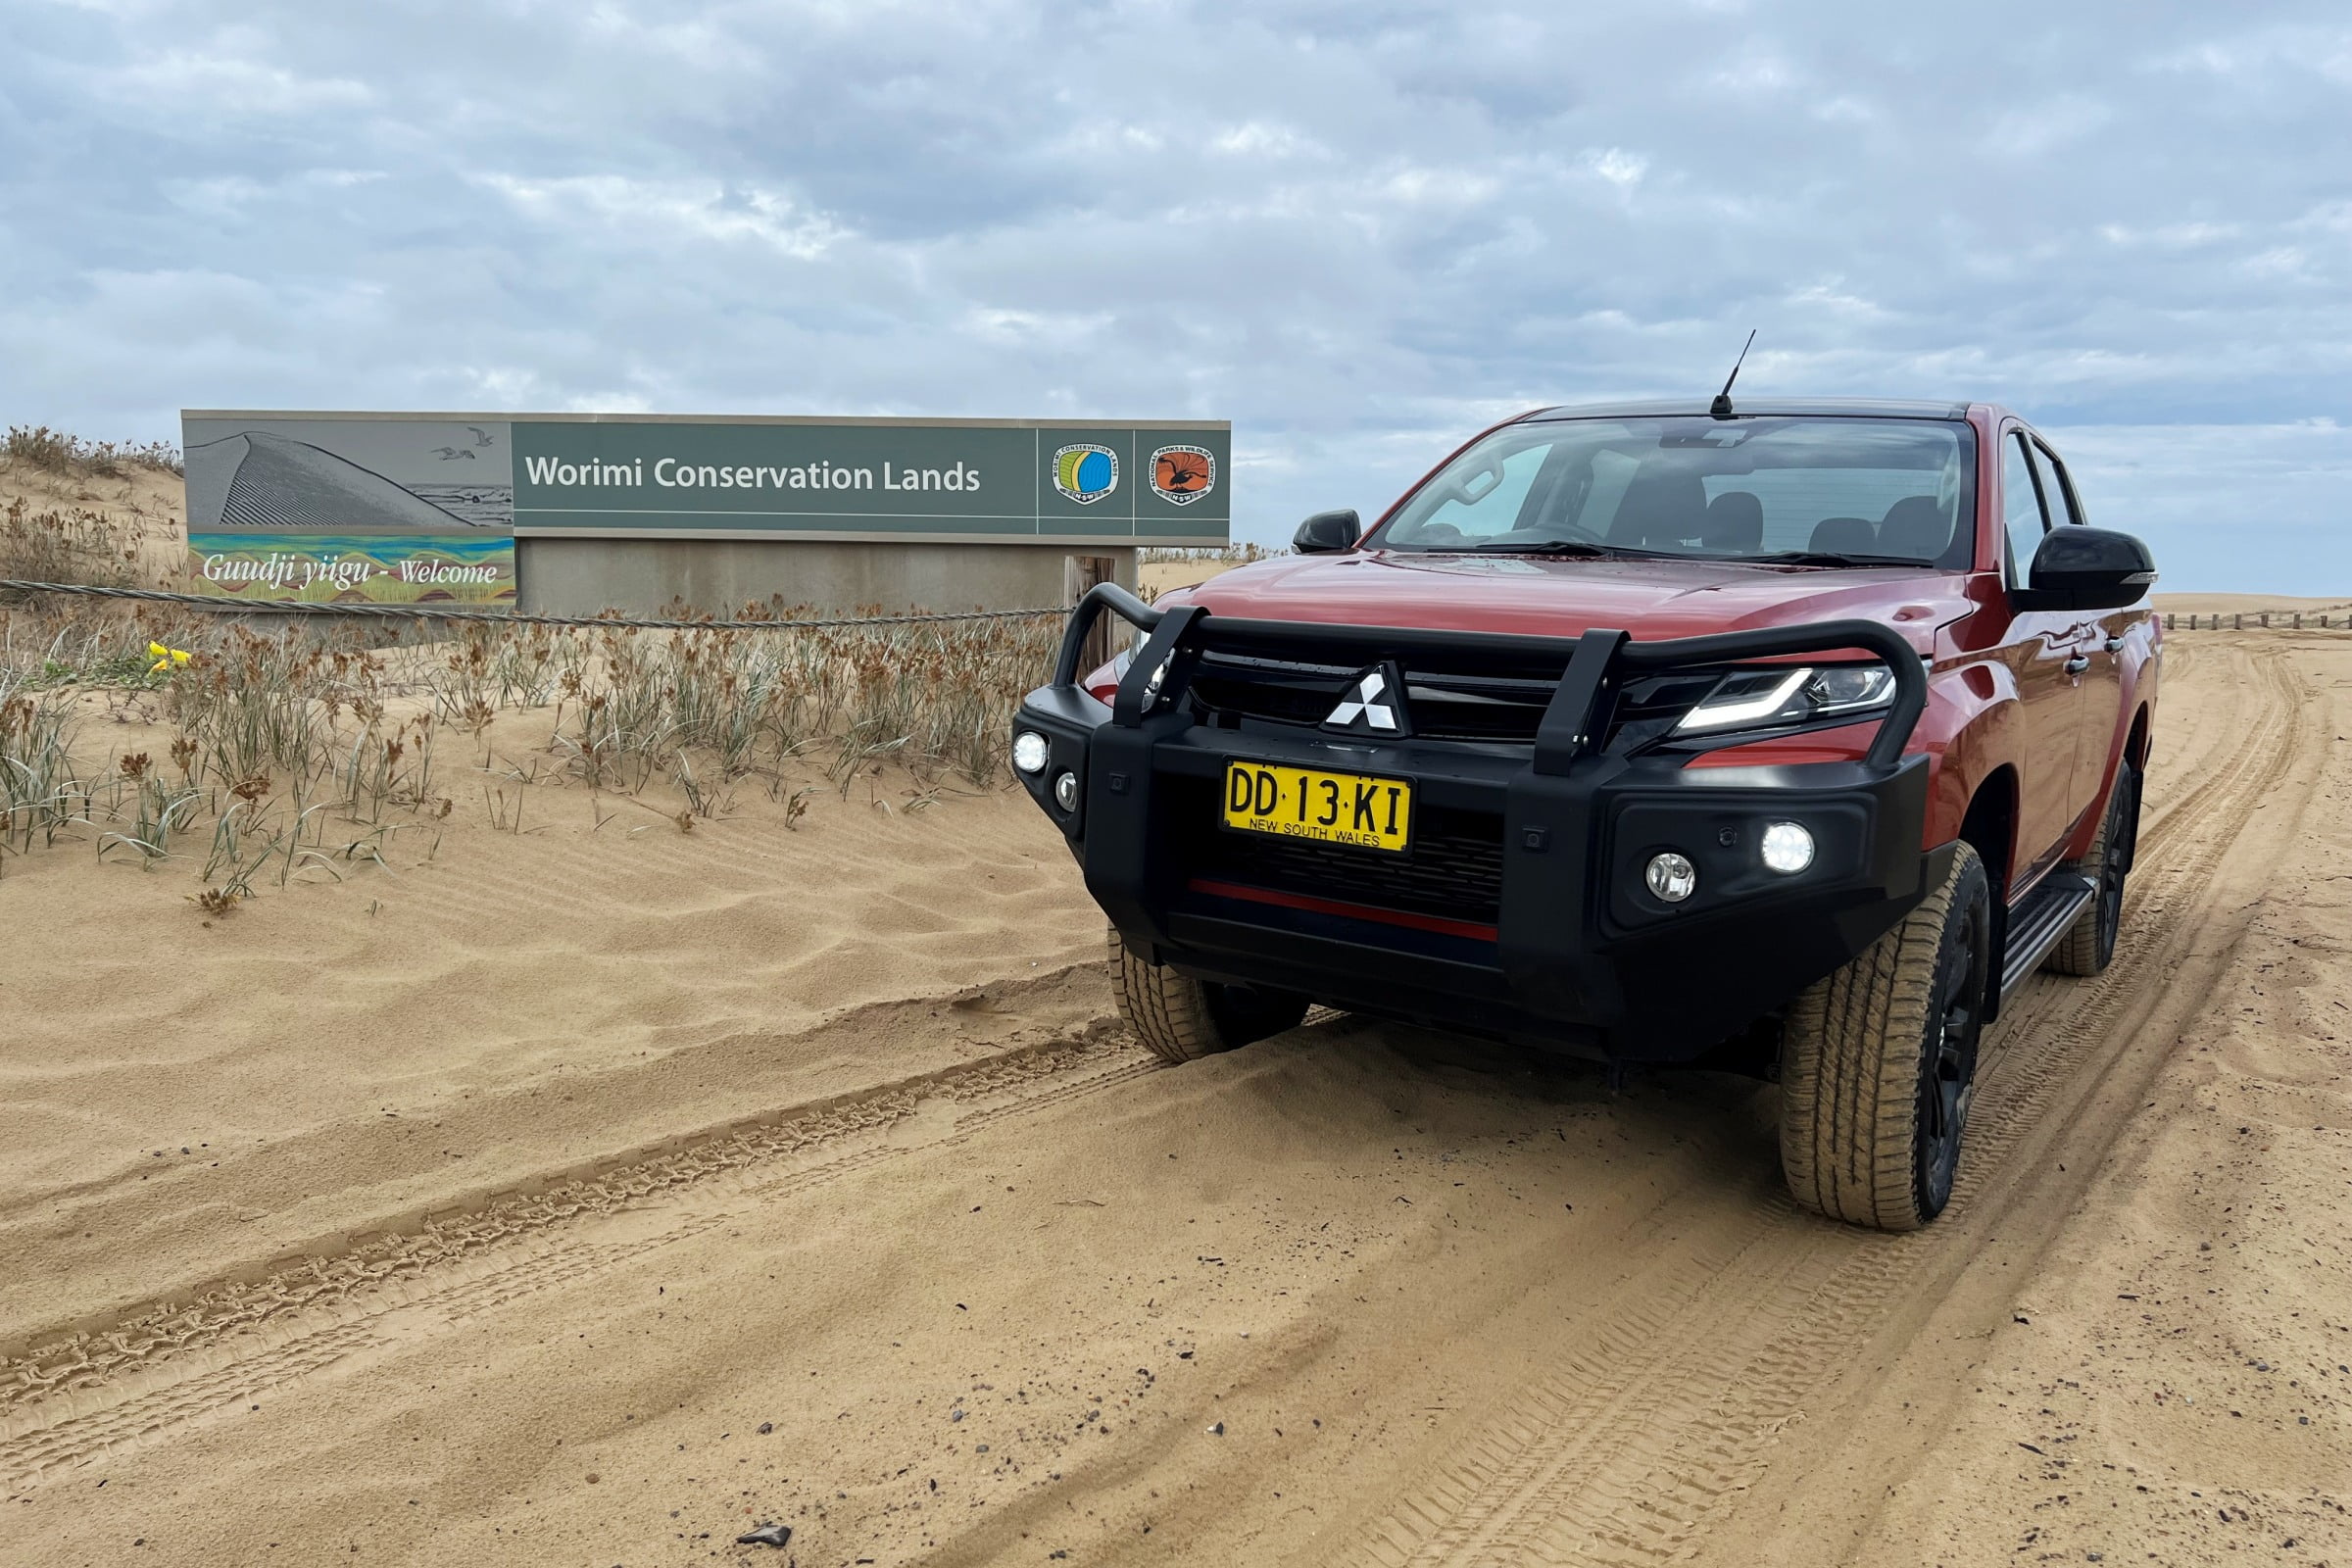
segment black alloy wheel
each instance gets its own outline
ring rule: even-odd
[[[1919,1072],[1914,1178],[1919,1213],[1923,1220],[1935,1217],[1949,1203],[1974,1089],[1989,958],[1989,902],[1982,897],[1956,911],[1938,957],[1935,996]]]

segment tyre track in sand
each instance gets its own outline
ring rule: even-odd
[[[588,1174],[541,1180],[248,1281],[226,1280],[183,1303],[158,1303],[108,1329],[63,1337],[0,1362],[0,1481],[19,1484],[254,1401],[262,1393],[606,1270],[738,1220],[745,1211],[895,1159],[962,1141],[981,1129],[1111,1089],[1161,1067],[1104,1017],[1079,1035],[1012,1049],[990,1057],[773,1113],[755,1123]]]
[[[2013,998],[1973,1108],[1971,1149],[1949,1215],[1927,1232],[1882,1238],[1849,1231],[1802,1211],[1778,1190],[1755,1197],[1744,1243],[1599,1301],[1550,1332],[1578,1348],[1464,1439],[1327,1560],[1348,1564],[1664,1563],[1690,1554],[1723,1505],[1759,1477],[1775,1441],[1836,1378],[1894,1309],[1941,1272],[1954,1271],[2031,1181],[2032,1155],[2124,1055],[2209,921],[2199,906],[2229,846],[2295,764],[2296,681],[2281,660],[2258,660],[2248,674],[2262,705],[2242,744],[2163,808],[2143,831],[2127,946],[2106,973],[2090,981],[2033,980]]]

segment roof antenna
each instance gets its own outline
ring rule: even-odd
[[[1719,419],[1729,419],[1735,416],[1730,394],[1745,356],[1756,335],[1756,330],[1752,328],[1722,390],[1715,396],[1710,407],[1710,416]]]

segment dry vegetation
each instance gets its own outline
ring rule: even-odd
[[[732,809],[739,789],[758,788],[788,806],[823,782],[843,791],[885,766],[906,771],[918,808],[952,779],[987,786],[1003,776],[1006,713],[1049,662],[1060,625],[1053,617],[850,628],[719,629],[665,632],[469,624],[440,641],[380,646],[384,632],[298,625],[265,633],[200,616],[36,605],[0,610],[0,875],[8,858],[76,842],[146,863],[201,858],[207,896],[224,905],[308,870],[340,877],[349,864],[380,861],[386,836],[446,818],[460,800],[518,831],[524,784],[573,784],[634,798],[657,797],[681,831]],[[101,741],[107,718],[170,728],[161,754],[114,752]],[[504,715],[536,714],[527,754],[500,753],[489,733]]]
[[[1216,548],[1145,547],[1138,551],[1140,564],[1212,564],[1229,566],[1246,564],[1290,553],[1287,548],[1273,549],[1253,543],[1242,542]]]
[[[135,468],[178,474],[184,470],[179,450],[164,442],[134,443],[93,442],[43,426],[12,426],[0,448],[0,460],[39,471],[62,475],[92,475],[104,478],[124,478]]]
[[[184,540],[175,518],[180,454],[166,444],[94,443],[41,426],[15,426],[0,443],[0,579],[125,586],[171,585],[184,563]]]
[[[25,581],[86,583],[108,586],[128,586],[136,584],[141,554],[137,527],[106,514],[81,508],[35,510],[21,496],[10,500],[0,517],[0,578]]]

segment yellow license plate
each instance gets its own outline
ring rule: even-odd
[[[1396,852],[1407,849],[1411,816],[1411,785],[1408,781],[1235,760],[1228,763],[1223,801],[1223,822],[1236,829]]]

